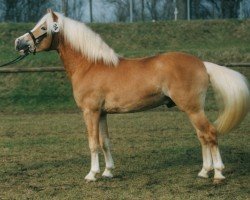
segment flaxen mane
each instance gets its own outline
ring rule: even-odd
[[[63,35],[65,40],[71,44],[72,48],[81,53],[88,58],[91,62],[103,61],[106,65],[113,66],[117,66],[119,62],[119,58],[112,48],[107,45],[98,34],[94,32],[88,27],[83,23],[76,21],[66,17],[61,14],[56,12],[56,16],[57,14],[60,31]],[[40,21],[37,26],[42,23],[46,20],[48,28],[50,28],[53,21],[50,14],[46,14]]]

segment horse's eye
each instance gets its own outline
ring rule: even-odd
[[[41,27],[41,29],[45,31],[46,29],[46,27]]]

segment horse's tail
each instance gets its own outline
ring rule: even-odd
[[[212,63],[204,62],[204,64],[210,77],[210,81],[214,90],[216,95],[215,95],[217,100],[220,105],[220,113],[217,119],[214,124],[216,128],[219,133],[227,133],[239,124],[244,118],[247,114],[249,110],[250,106],[250,95],[249,90],[248,83],[245,77],[241,74],[235,71],[219,65]]]

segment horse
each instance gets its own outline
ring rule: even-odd
[[[91,168],[85,178],[88,182],[97,180],[96,174],[100,173],[98,149],[102,149],[105,160],[105,168],[102,177],[113,178],[114,162],[111,153],[107,122],[107,114],[120,113],[128,113],[147,110],[164,104],[170,107],[177,106],[179,110],[186,113],[196,132],[202,148],[203,165],[201,170],[198,174],[199,177],[208,178],[209,171],[214,170],[214,181],[221,181],[225,178],[222,173],[224,167],[219,150],[217,137],[219,133],[227,133],[237,126],[248,113],[250,105],[250,98],[248,82],[242,74],[222,66],[209,62],[205,62],[194,56],[185,53],[177,52],[162,53],[151,57],[128,59],[120,56],[109,46],[104,41],[100,36],[83,23],[73,20],[49,9],[32,30],[19,37],[15,41],[15,49],[21,54],[55,50],[58,52],[72,85],[74,99],[77,105],[83,113],[83,117],[86,124],[91,158]],[[204,112],[205,98],[210,82],[213,88],[221,107],[217,120],[213,124],[209,121]]]

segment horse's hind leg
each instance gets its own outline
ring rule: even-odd
[[[203,167],[199,174],[198,175],[202,177],[208,177],[207,173],[211,170],[212,170],[212,163],[213,161],[213,167],[215,171],[214,178],[216,180],[221,180],[225,178],[222,174],[222,171],[224,168],[223,162],[222,162],[218,146],[216,129],[214,127],[208,120],[205,115],[203,109],[202,111],[194,112],[189,112],[188,115],[191,121],[197,132],[197,134],[202,146],[203,162]],[[212,160],[211,159],[212,156]]]
[[[113,159],[111,155],[110,148],[110,142],[108,133],[108,129],[107,124],[106,115],[102,115],[100,119],[99,126],[99,140],[100,146],[104,154],[105,161],[106,165],[105,170],[102,175],[103,177],[112,178],[113,176],[112,171],[110,171],[114,168],[114,164]]]
[[[198,174],[199,177],[208,178],[208,172],[212,170],[213,168],[213,166],[211,152],[209,145],[205,142],[202,136],[202,132],[200,132],[197,128],[196,130],[197,136],[201,144],[202,148],[203,165],[202,169],[201,170]]]

